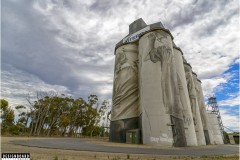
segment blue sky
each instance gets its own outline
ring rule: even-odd
[[[228,70],[223,73],[223,74],[228,75],[230,74],[231,76],[232,77],[228,79],[227,83],[223,83],[218,86],[215,90],[215,95],[218,99],[218,101],[222,101],[228,99],[234,98],[238,96],[239,90],[239,65],[238,63],[235,63],[231,64]],[[236,106],[236,104],[233,105]]]
[[[215,94],[218,100],[224,125],[229,128],[239,131],[239,46],[239,2],[236,0],[220,0],[216,1],[202,0],[184,0],[180,1],[176,0],[163,0],[159,1],[153,0],[100,0],[35,0],[31,1],[25,0],[7,0],[1,2],[1,98],[8,100],[13,107],[19,104],[27,104],[26,97],[30,96],[33,100],[37,91],[43,91],[48,92],[52,91],[65,94],[75,98],[80,97],[86,98],[90,94],[97,94],[101,100],[107,99],[111,102],[112,91],[114,60],[114,48],[117,43],[128,34],[128,25],[140,17],[148,24],[155,23],[161,21],[165,28],[169,29],[173,35],[175,44],[182,50],[186,59],[191,65],[201,81],[205,99],[210,95]]]
[[[229,117],[234,116],[238,117],[238,124],[239,122],[239,63],[235,63],[231,65],[228,70],[223,73],[227,75],[231,75],[232,76],[228,79],[227,83],[220,84],[215,90],[215,95],[217,98],[218,104],[220,109],[220,113],[224,114],[223,115],[222,120],[223,118],[226,122],[227,120],[224,119],[231,118]],[[229,128],[233,130],[234,131],[238,131],[239,129],[236,125],[236,127],[233,126]],[[232,118],[232,123],[236,123]],[[228,128],[227,124],[222,124],[225,126]],[[231,130],[227,129],[226,130],[226,131],[231,132]],[[226,117],[225,115],[226,113]]]

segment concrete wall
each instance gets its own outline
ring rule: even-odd
[[[217,144],[224,144],[222,135],[220,130],[219,123],[217,117],[218,116],[214,113],[210,111],[207,111],[207,113],[208,117],[211,130],[211,131],[213,135],[213,140],[214,142],[212,143]]]
[[[195,130],[191,108],[189,96],[186,79],[183,62],[182,53],[180,49],[176,47],[173,48],[174,53],[174,57],[175,61],[177,74],[179,91],[180,93],[180,97],[181,103],[183,107],[183,111],[184,125],[187,143],[187,146],[196,146],[198,145],[197,142]]]

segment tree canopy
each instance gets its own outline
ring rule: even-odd
[[[11,130],[8,126],[14,126],[15,134],[27,134],[33,136],[75,136],[79,135],[92,136],[103,136],[104,129],[100,124],[101,120],[105,115],[106,111],[108,108],[108,102],[105,100],[100,104],[97,95],[89,95],[87,101],[80,97],[76,99],[62,95],[52,94],[54,95],[44,95],[46,96],[38,95],[36,101],[32,101],[28,98],[29,105],[28,107],[21,105],[15,107],[15,109],[19,114],[17,115],[18,119],[17,122],[14,122],[14,111],[8,107],[8,103],[5,99],[1,99],[2,120],[2,133],[10,132]]]
[[[13,109],[11,109],[8,105],[8,101],[4,100],[5,99],[0,99],[1,101],[1,121],[2,119],[1,124],[1,133],[3,134],[11,132],[15,133],[14,132],[14,119],[15,117]]]

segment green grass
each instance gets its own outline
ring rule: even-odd
[[[55,156],[53,160],[58,160],[58,156]]]

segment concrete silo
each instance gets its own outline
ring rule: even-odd
[[[139,77],[140,103],[142,126],[142,139],[144,144],[167,145],[182,146],[186,146],[186,140],[184,128],[182,111],[182,107],[180,103],[180,99],[179,90],[177,84],[177,79],[176,68],[173,54],[172,37],[169,31],[165,29],[160,27],[150,31],[141,36],[139,40]]]
[[[214,144],[212,131],[211,130],[211,125],[209,124],[209,120],[206,109],[204,101],[203,91],[202,90],[201,82],[198,78],[196,82],[196,87],[198,103],[199,108],[202,122],[203,126],[204,133],[207,145],[208,144]]]
[[[207,111],[207,112],[209,123],[211,127],[212,128],[210,128],[213,135],[213,143],[216,144],[224,144],[222,135],[219,124],[217,116],[214,112],[210,111]]]
[[[206,145],[205,139],[211,144],[211,135],[207,121],[208,115],[204,109],[202,90],[196,75],[192,71],[191,67],[183,57],[181,49],[176,46],[173,42],[173,38],[169,30],[165,29],[160,22],[148,25],[140,18],[129,25],[129,34],[116,45],[115,52],[115,65],[112,104],[110,131],[110,141],[117,142],[123,142],[131,143],[131,139],[133,135],[137,137],[137,141],[134,142],[151,145],[170,146],[187,146]]]
[[[208,112],[208,117],[210,128],[212,131],[214,144],[222,144],[224,143],[223,138],[224,140],[223,132],[224,130],[221,117],[219,110],[219,109],[216,98],[215,96],[212,96],[208,98],[208,104],[207,102],[208,107],[207,107],[208,109],[207,114]]]
[[[192,85],[189,85],[193,88],[189,90],[192,90],[192,93],[190,95],[191,104],[194,105],[191,107],[195,109],[195,121],[196,125],[195,123],[196,134],[198,142],[198,145],[206,145],[206,141],[203,129],[203,127],[200,111],[198,103],[197,94],[197,85],[196,87],[197,81],[197,77],[196,73],[193,72],[189,73],[192,77]]]
[[[186,76],[188,90],[191,106],[191,107],[193,118],[195,129],[198,145],[206,145],[205,139],[204,135],[203,130],[201,119],[198,105],[197,100],[196,90],[195,88],[194,77],[192,73],[192,68],[190,64],[185,62],[184,65],[185,72]]]
[[[187,86],[186,77],[184,69],[183,60],[183,54],[180,48],[178,47],[174,44],[173,48],[177,74],[180,97],[181,103],[183,107],[183,115],[185,132],[186,136],[187,146],[196,146],[198,145],[196,137],[195,129],[193,121],[192,110],[191,112],[191,107],[188,90]]]
[[[139,128],[138,124],[139,122],[139,105],[138,82],[138,47],[135,43],[126,44],[121,46],[116,49],[115,54],[115,64],[114,77],[113,96],[112,100],[113,106],[111,113],[110,136],[110,141],[119,142],[126,142],[126,133],[128,130],[135,129]]]

